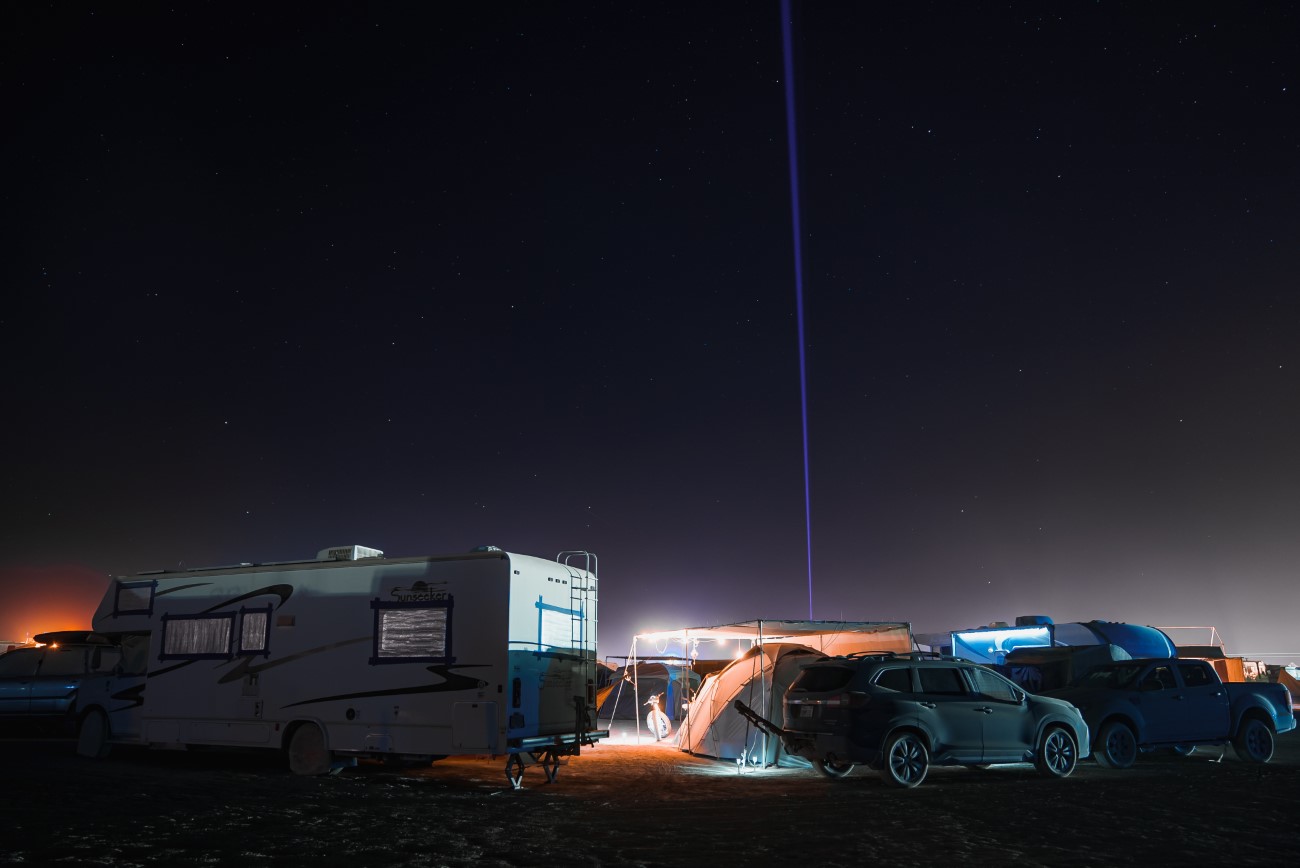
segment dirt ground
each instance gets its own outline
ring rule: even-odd
[[[843,781],[826,780],[810,769],[740,769],[733,763],[689,756],[666,744],[620,736],[567,761],[552,784],[538,767],[526,770],[522,790],[513,790],[504,775],[505,757],[451,758],[423,768],[400,769],[365,762],[331,777],[305,778],[289,775],[275,755],[117,749],[104,761],[76,757],[71,740],[0,732],[1,781],[0,864],[50,866],[272,865],[277,866],[695,866],[770,865],[781,859],[815,866],[884,865],[1275,865],[1295,863],[1300,819],[1300,735],[1283,735],[1274,762],[1260,767],[1204,747],[1189,757],[1149,754],[1127,772],[1106,771],[1087,760],[1066,780],[1042,779],[1030,765],[933,769],[919,789],[890,789],[875,773],[861,768]]]

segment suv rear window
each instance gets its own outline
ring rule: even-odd
[[[829,692],[843,689],[849,682],[856,670],[838,666],[815,666],[804,670],[792,685],[791,689],[809,692]]]

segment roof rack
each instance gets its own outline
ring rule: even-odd
[[[928,651],[895,652],[891,651],[861,651],[842,655],[844,658],[857,659],[888,659],[911,660],[937,660],[970,663],[974,662],[965,658],[938,652]]]

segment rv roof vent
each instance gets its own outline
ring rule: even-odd
[[[358,545],[326,548],[317,553],[317,559],[326,561],[355,560],[382,557],[384,553],[380,550]]]

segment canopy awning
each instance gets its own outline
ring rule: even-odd
[[[637,634],[634,640],[659,643],[728,640],[744,640],[760,643],[793,642],[806,645],[827,653],[848,653],[859,650],[872,650],[904,652],[912,650],[911,625],[906,622],[877,622],[759,619],[740,623],[682,628]]]

